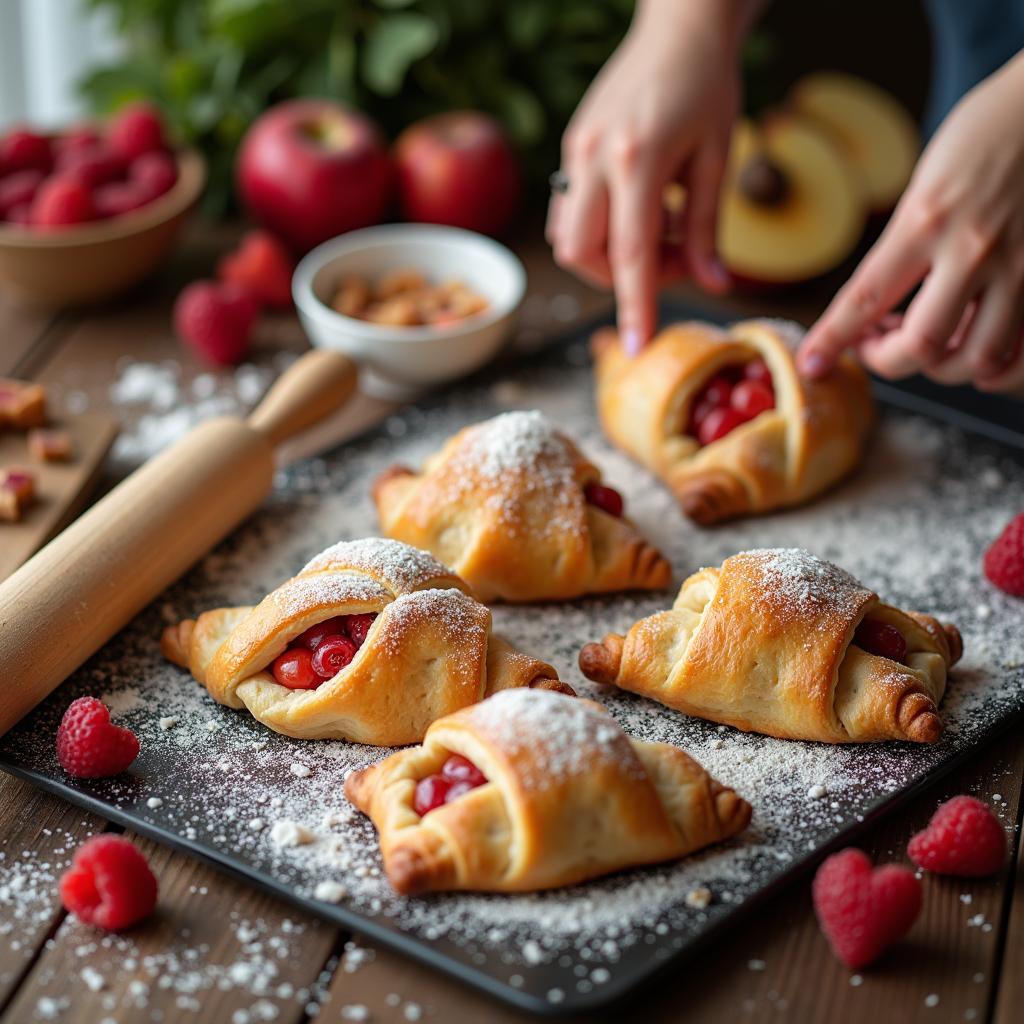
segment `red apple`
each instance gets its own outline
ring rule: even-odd
[[[279,103],[257,118],[243,138],[236,166],[236,179],[239,195],[254,217],[302,252],[343,232],[379,223],[388,208],[392,187],[392,167],[383,137],[371,120],[331,100],[299,99]]]
[[[398,139],[394,148],[403,216],[408,220],[452,225],[492,235],[500,233],[509,225],[518,208],[522,190],[522,173],[517,155],[500,126],[494,119],[476,111],[458,111],[427,118],[407,128]]]

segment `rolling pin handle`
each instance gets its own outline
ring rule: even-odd
[[[357,380],[356,364],[339,352],[318,348],[307,353],[294,363],[273,385],[247,420],[248,426],[263,434],[275,448],[342,407],[355,391]]]

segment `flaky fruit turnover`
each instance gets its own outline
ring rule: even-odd
[[[845,571],[798,548],[746,551],[726,559],[720,568],[705,568],[685,580],[672,609],[636,622],[625,637],[613,634],[582,649],[579,667],[589,679],[647,696],[686,714],[781,738],[839,743],[902,740],[929,743],[939,739],[943,726],[937,710],[945,691],[947,671],[963,653],[958,629],[924,614],[903,611],[885,603]]]
[[[233,708],[247,708],[253,716],[276,732],[303,739],[343,739],[375,745],[401,745],[421,741],[430,723],[506,687],[554,688],[572,694],[551,666],[523,654],[492,633],[490,611],[466,593],[464,582],[427,553],[389,539],[372,539],[340,543],[324,551],[255,607],[218,608],[165,629],[160,645],[166,658],[190,671],[218,702]]]
[[[671,565],[624,516],[621,494],[602,483],[599,470],[539,411],[506,413],[458,432],[417,472],[405,467],[393,467],[375,481],[374,496],[382,529],[387,535],[425,549],[454,568],[480,599],[519,602],[571,599],[585,594],[636,589],[664,589],[671,580]]]
[[[859,463],[874,414],[866,375],[852,357],[845,354],[831,373],[820,381],[808,381],[797,373],[793,355],[804,329],[786,321],[750,320],[722,329],[698,321],[666,327],[637,357],[627,357],[614,330],[601,330],[592,340],[596,371],[598,411],[606,434],[616,444],[660,476],[674,492],[684,512],[701,525],[805,502],[848,474]]]
[[[508,892],[548,889],[574,884],[618,870],[675,859],[740,832],[750,820],[750,806],[679,749],[667,744],[632,740],[599,704],[546,691],[506,691],[433,723],[422,746],[398,752],[382,762],[348,776],[345,794],[377,827],[386,874],[395,890],[407,894],[452,890]]]

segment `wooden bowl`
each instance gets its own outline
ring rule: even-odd
[[[18,225],[0,224],[0,287],[17,304],[41,308],[55,308],[101,302],[131,288],[155,270],[168,256],[182,227],[201,194],[207,177],[203,158],[192,149],[177,153],[178,179],[169,191],[142,208],[114,218],[45,232]]]

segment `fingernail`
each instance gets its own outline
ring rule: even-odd
[[[800,367],[805,376],[812,378],[816,378],[824,375],[828,367],[827,362],[823,355],[817,352],[811,352],[804,355],[800,361]]]
[[[622,339],[624,351],[631,357],[639,355],[643,347],[640,332],[635,329],[628,329],[623,332]]]

